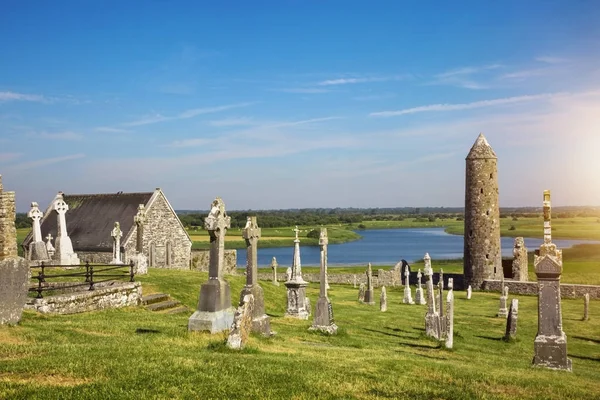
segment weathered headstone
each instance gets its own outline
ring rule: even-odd
[[[43,213],[39,209],[37,202],[32,202],[30,211],[27,213],[28,217],[32,219],[32,240],[29,246],[29,260],[37,262],[46,261],[50,260],[47,249],[42,237],[40,221],[43,217]]]
[[[411,289],[409,283],[409,277],[410,273],[408,268],[406,269],[405,270],[405,284],[403,302],[404,304],[408,304],[410,305],[415,304],[415,303],[412,298]]]
[[[467,289],[467,300],[470,300],[472,296],[472,289],[470,284]]]
[[[370,305],[374,305],[375,303],[374,292],[373,288],[372,275],[372,270],[371,263],[368,263],[367,272],[366,270],[367,282],[367,286],[364,297],[364,303]]]
[[[381,289],[380,300],[380,311],[384,312],[387,311],[387,293],[385,285],[384,287],[383,285]]]
[[[446,314],[446,327],[445,331],[446,335],[445,347],[449,349],[453,349],[453,333],[454,325],[453,327],[454,307],[453,279],[454,278],[448,278],[448,292],[446,301],[447,305]]]
[[[121,238],[123,234],[120,228],[120,224],[118,221],[114,223],[114,227],[111,232],[111,236],[113,239],[113,258],[110,264],[123,264],[121,257]]]
[[[581,320],[585,321],[589,320],[589,299],[590,301],[589,293],[585,293],[583,299],[584,297],[584,310],[583,319]]]
[[[528,256],[523,237],[516,237],[514,241],[512,269],[512,276],[513,280],[520,281],[528,281]]]
[[[57,221],[58,231],[55,244],[56,248],[55,258],[59,265],[79,265],[80,261],[76,253],[74,253],[72,243],[70,237],[68,236],[66,222],[66,213],[69,209],[68,204],[64,201],[62,192],[59,192],[54,201],[53,207],[57,214]]]
[[[53,239],[52,235],[49,233],[46,237],[46,247],[48,255],[51,259],[53,257],[55,253],[55,249],[52,243],[52,239]]]
[[[505,334],[504,339],[508,341],[512,339],[512,340],[516,339],[517,328],[518,314],[518,299],[512,299],[510,309],[508,314]]]
[[[363,303],[365,298],[365,292],[366,290],[365,285],[364,283],[360,283],[359,288],[358,297],[358,301],[361,303]]]
[[[353,287],[356,288],[357,286],[357,277],[355,273],[353,276]]]
[[[272,270],[272,284],[276,286],[278,286],[280,285],[277,278],[277,270],[278,264],[275,256],[274,258],[273,256],[272,261],[270,266]]]
[[[499,310],[497,316],[506,318],[508,315],[508,306],[507,308],[508,300],[508,290],[509,292],[508,286],[504,286],[500,297],[500,301]]]
[[[439,315],[436,311],[436,304],[432,278],[433,276],[433,272],[431,264],[431,258],[427,252],[424,257],[424,273],[427,279],[426,283],[427,289],[427,300],[428,310],[425,317],[425,325],[426,335],[439,340],[441,338],[440,319]]]
[[[417,274],[418,284],[416,291],[415,300],[416,304],[422,305],[426,305],[426,300],[423,291],[422,284],[421,279],[422,281],[422,274],[420,269],[419,269]]]
[[[235,312],[226,345],[230,348],[239,350],[243,349],[247,342],[249,336],[252,330],[253,320],[254,298],[252,294],[246,294]]]
[[[292,267],[288,267],[286,270],[286,281],[289,281],[291,279],[292,275]]]
[[[438,285],[441,289],[443,292],[444,288],[444,279],[443,270],[444,269],[440,268],[439,278]]]
[[[567,356],[567,337],[562,328],[562,321],[560,287],[560,279],[562,271],[562,251],[557,249],[556,245],[552,243],[551,230],[551,210],[550,191],[544,191],[543,213],[544,217],[544,243],[540,246],[539,255],[534,256],[534,266],[538,284],[538,331],[534,343],[535,354],[532,365],[555,369],[572,371],[572,362]]]
[[[444,319],[444,306],[443,285],[443,280],[439,280],[438,283],[437,287],[438,291],[439,309],[439,317],[441,322],[440,325],[440,330],[442,334],[442,336],[445,329],[445,324],[443,323]]]
[[[147,221],[147,217],[144,204],[138,204],[138,211],[134,217],[134,222],[136,226],[136,254],[131,258],[134,262],[134,272],[139,275],[148,274],[148,261],[147,256],[143,253],[144,243],[144,231],[145,225]]]
[[[241,292],[240,299],[240,305],[244,302],[245,296],[252,295],[254,300],[252,315],[252,330],[260,333],[265,336],[270,336],[271,334],[269,317],[265,314],[264,297],[264,293],[262,288],[258,283],[257,243],[261,236],[261,228],[258,227],[256,216],[248,216],[246,224],[242,231],[242,236],[246,243],[247,262],[246,267],[246,284]]]
[[[297,225],[294,230],[295,234],[293,262],[291,269],[291,276],[289,280],[284,283],[287,289],[287,310],[285,316],[301,319],[307,319],[310,314],[310,308],[307,309],[306,298],[306,288],[308,284],[303,278],[301,270],[300,241],[298,236],[299,230]]]
[[[327,228],[321,228],[319,241],[320,251],[320,294],[316,306],[313,324],[309,329],[312,330],[316,330],[330,334],[336,334],[338,327],[334,322],[332,305],[327,295],[327,280],[326,276],[327,266],[327,247],[328,243]]]
[[[201,285],[197,309],[188,321],[188,331],[208,331],[216,333],[229,329],[233,321],[234,311],[231,302],[230,286],[228,282],[223,279],[224,269],[224,252],[226,231],[231,225],[231,218],[226,214],[224,202],[218,197],[211,203],[211,209],[205,220],[205,228],[208,232],[210,237],[209,278],[207,282]]]

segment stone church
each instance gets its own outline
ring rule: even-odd
[[[94,194],[63,194],[63,198],[69,207],[66,216],[67,233],[71,239],[74,251],[82,262],[109,263],[113,257],[113,239],[111,235],[115,222],[119,222],[122,233],[120,250],[122,255],[121,259],[127,264],[136,253],[136,245],[137,227],[134,220],[140,204],[144,205],[147,220],[143,227],[142,251],[147,257],[149,267],[188,269],[190,264],[192,241],[162,190],[158,187],[154,192],[136,193]],[[52,207],[56,197],[47,208],[41,221],[41,233],[44,240],[53,240],[57,235],[57,214]],[[22,243],[25,256],[28,259],[28,249],[33,237],[31,231]]]

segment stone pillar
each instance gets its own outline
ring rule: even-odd
[[[380,299],[380,311],[384,312],[387,311],[387,292],[385,286],[382,286],[381,290]]]
[[[551,210],[550,191],[544,191],[543,211],[544,215],[544,243],[540,246],[539,255],[534,256],[534,267],[538,282],[538,331],[534,343],[535,354],[533,360],[533,365],[556,369],[572,371],[572,362],[567,356],[567,337],[562,328],[562,321],[560,287],[560,279],[562,271],[562,251],[557,249],[556,245],[552,243],[551,232]]]
[[[514,241],[512,269],[512,276],[513,280],[520,281],[528,281],[528,261],[527,248],[525,247],[524,238],[522,237],[517,237]]]
[[[79,265],[80,262],[76,253],[74,253],[72,243],[70,237],[68,236],[66,222],[66,213],[69,209],[68,204],[64,201],[62,192],[59,192],[54,201],[53,207],[57,214],[57,228],[56,249],[55,258],[59,265]]]
[[[465,208],[464,227],[464,272],[465,286],[472,285],[475,289],[480,289],[485,279],[499,279],[502,273],[500,231],[499,201],[499,195],[497,175],[497,157],[484,136],[480,134],[474,144],[466,158]]]
[[[295,234],[293,262],[291,269],[291,276],[284,284],[287,289],[287,310],[284,316],[306,320],[310,314],[310,310],[307,306],[306,289],[308,283],[303,280],[301,270],[300,243],[298,235],[299,231],[297,225],[294,230]]]
[[[247,256],[246,271],[246,284],[241,292],[240,299],[240,305],[242,305],[246,295],[252,295],[254,298],[254,303],[252,311],[252,330],[260,333],[265,336],[271,336],[270,324],[270,320],[265,312],[263,288],[258,284],[257,270],[258,266],[257,259],[257,243],[261,236],[261,229],[257,224],[257,218],[248,216],[246,225],[242,231],[242,236],[246,243],[246,252]]]
[[[449,278],[448,283],[448,292],[446,301],[447,305],[446,314],[446,336],[445,347],[449,349],[453,349],[453,327],[454,305],[453,282],[453,278]]]
[[[29,246],[29,253],[28,251],[29,260],[37,262],[46,261],[50,260],[47,249],[42,237],[40,221],[43,217],[43,213],[39,209],[38,203],[32,201],[30,211],[27,213],[28,217],[32,219],[32,240]]]
[[[364,297],[364,303],[370,305],[375,305],[374,294],[372,279],[372,270],[371,263],[368,263],[367,272],[366,270],[367,282],[367,286]]]
[[[139,204],[137,213],[134,217],[134,222],[136,226],[136,254],[132,258],[134,262],[135,274],[147,274],[148,270],[148,260],[147,256],[143,253],[144,245],[144,231],[145,225],[147,221],[147,217],[144,204]],[[170,261],[170,256],[168,258]]]
[[[188,331],[209,331],[213,333],[229,330],[233,322],[234,312],[231,302],[230,288],[228,282],[223,279],[225,235],[227,230],[231,225],[231,218],[226,214],[224,202],[218,197],[212,202],[209,214],[205,219],[205,228],[210,236],[209,271],[209,280],[201,286],[197,311],[188,319]]]
[[[504,341],[508,341],[516,339],[517,328],[518,314],[518,299],[512,299],[510,308],[507,319],[506,331],[505,332]]]
[[[110,264],[123,264],[121,257],[121,242],[122,232],[120,228],[120,224],[118,221],[114,223],[114,227],[111,232],[111,236],[113,239],[113,258]]]
[[[439,340],[441,338],[439,314],[436,312],[435,297],[432,278],[433,272],[431,265],[431,258],[427,252],[424,257],[424,273],[427,279],[426,285],[427,287],[427,300],[428,310],[425,317],[425,323],[426,335]]]
[[[584,297],[584,312],[582,320],[585,321],[589,320],[589,299],[590,301],[589,293],[585,293],[583,299]]]
[[[277,270],[278,264],[275,256],[274,258],[273,256],[272,261],[270,266],[272,270],[272,284],[276,286],[278,286],[280,285],[278,281],[277,274]]]
[[[443,281],[438,281],[437,289],[438,289],[439,310],[439,315],[440,321],[444,321],[444,309],[443,288]],[[441,332],[443,333],[445,329],[445,325],[441,323],[440,328],[441,326]]]
[[[313,324],[309,329],[312,330],[318,330],[329,334],[333,334],[337,333],[337,326],[334,322],[332,305],[327,295],[327,249],[328,243],[327,228],[321,228],[319,241],[320,251],[320,294],[316,306]]]
[[[472,296],[472,289],[470,285],[469,285],[467,289],[467,300],[470,300]]]
[[[507,308],[508,300],[508,294],[509,290],[508,286],[503,286],[502,291],[500,298],[500,302],[499,309],[497,316],[507,318],[508,316],[508,306]]]
[[[0,261],[6,259],[13,258],[18,256],[16,234],[15,220],[16,216],[15,201],[15,192],[4,192],[0,174]]]
[[[403,302],[404,304],[408,304],[411,305],[416,303],[413,301],[410,287],[409,282],[409,277],[410,273],[408,268],[406,268],[404,273],[405,277],[405,284]]]
[[[422,270],[418,269],[417,277],[418,281],[418,285],[416,290],[416,294],[415,298],[416,304],[423,305],[427,304],[426,303],[425,297],[423,291],[422,284],[421,279],[422,281],[422,276],[421,271]]]

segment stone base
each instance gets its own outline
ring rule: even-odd
[[[330,335],[334,335],[338,333],[337,332],[338,328],[336,324],[332,323],[331,325],[322,326],[318,325],[313,325],[307,329],[310,331],[319,331]]]
[[[280,286],[280,283],[277,281],[272,281],[272,284],[275,286]]]
[[[497,315],[499,317],[507,318],[508,316],[508,309],[500,309]]]
[[[13,325],[18,323],[21,319],[23,309],[27,300],[29,277],[30,269],[27,261],[23,258],[17,257],[4,260],[0,262],[0,325],[7,324]]]
[[[270,317],[264,313],[263,315],[257,318],[252,318],[252,331],[263,335],[269,337],[273,335],[270,326]]]
[[[441,338],[440,319],[439,315],[437,313],[431,314],[427,313],[425,317],[425,325],[426,335],[434,338],[439,340]]]
[[[565,333],[561,336],[547,336],[539,335],[535,338],[534,345],[535,354],[533,360],[533,365],[535,366],[559,370],[572,371],[572,363],[571,359],[567,358],[567,339]]]
[[[126,264],[123,261],[115,259],[112,259],[110,263],[109,264],[117,265],[121,265]]]
[[[287,309],[285,316],[304,320],[308,319],[310,312],[310,308],[307,308],[306,288],[307,284],[306,282],[300,282],[288,281],[284,283],[287,288]]]
[[[229,283],[225,280],[213,279],[209,279],[208,281],[201,285],[197,310],[203,312],[216,312],[232,308],[230,289]]]
[[[67,266],[78,266],[82,265],[76,253],[73,253],[69,254],[64,254],[60,256],[61,257],[55,260],[55,261],[58,265]]]
[[[421,288],[422,289],[417,288],[416,290],[416,294],[415,299],[416,304],[421,305],[425,305],[426,303],[426,301],[424,297],[423,289]]]
[[[231,306],[230,308],[215,312],[197,311],[189,318],[188,325],[188,331],[210,331],[211,334],[218,333],[224,331],[229,331],[233,322],[235,309]]]
[[[132,261],[134,262],[134,273],[137,275],[144,275],[148,273],[148,261],[146,256],[142,253],[138,253],[132,257]]]
[[[29,249],[29,260],[32,261],[44,262],[49,263],[51,260],[47,250],[45,242],[39,241],[41,242],[35,242],[30,244]]]
[[[413,301],[411,291],[409,287],[406,287],[404,291],[403,303],[412,305],[416,303]]]
[[[365,304],[371,305],[375,305],[375,301],[374,290],[372,289],[367,289],[365,292],[363,302]]]
[[[321,327],[330,326],[334,325],[333,312],[332,306],[330,300],[326,297],[319,297],[316,304],[315,314],[314,319],[313,326],[317,326]]]

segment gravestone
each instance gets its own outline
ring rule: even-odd
[[[440,269],[439,277],[438,286],[441,287],[442,292],[444,289],[444,281],[443,270],[441,267]]]
[[[422,277],[421,271],[422,270],[418,269],[417,277],[418,281],[418,285],[416,291],[415,300],[416,304],[422,305],[426,305],[426,300],[424,295],[421,281]]]
[[[58,231],[55,244],[56,248],[55,258],[59,265],[79,265],[80,261],[77,255],[73,250],[72,242],[67,232],[66,217],[66,213],[69,209],[68,204],[64,201],[62,192],[59,192],[55,199],[53,206],[54,211],[57,213],[57,221]]]
[[[301,270],[300,241],[298,236],[299,230],[297,225],[294,230],[295,234],[293,259],[290,278],[284,283],[287,289],[287,310],[284,316],[306,320],[310,314],[310,308],[307,308],[306,295],[306,288],[308,284],[303,278]]]
[[[522,237],[516,237],[514,241],[513,255],[512,270],[512,276],[513,280],[520,281],[528,281],[528,261],[527,248],[525,247],[524,238]]]
[[[503,339],[507,341],[516,339],[517,328],[518,314],[518,299],[512,299],[510,309],[508,314],[505,335]]]
[[[384,285],[381,289],[380,300],[380,311],[384,312],[387,311],[387,293],[386,288]]]
[[[272,284],[276,286],[278,286],[280,285],[277,278],[277,270],[278,264],[275,256],[272,259],[271,266],[270,264],[272,271]]]
[[[229,329],[233,321],[234,309],[231,304],[230,286],[228,282],[223,279],[224,269],[224,252],[226,231],[231,227],[231,218],[226,214],[224,202],[218,197],[211,203],[211,209],[205,220],[205,228],[208,232],[210,237],[209,276],[208,281],[201,285],[197,309],[188,321],[188,331],[208,331],[216,333]]]
[[[364,303],[365,295],[365,291],[366,291],[364,283],[360,283],[359,287],[358,296],[358,300],[360,303]]]
[[[588,321],[589,319],[589,302],[590,296],[589,298],[589,293],[585,293],[583,298],[584,300],[584,312],[582,320],[584,321]]]
[[[147,221],[147,217],[144,204],[139,204],[137,213],[134,217],[134,222],[136,226],[136,254],[131,258],[134,262],[134,272],[139,275],[147,274],[148,270],[148,260],[146,256],[143,251],[144,245],[144,233],[145,225]]]
[[[415,304],[415,303],[412,298],[411,289],[409,283],[409,277],[410,273],[408,268],[406,268],[405,271],[405,284],[403,302],[404,304],[408,304],[410,305]]]
[[[48,251],[42,237],[40,221],[43,217],[43,213],[39,209],[37,202],[32,202],[30,211],[28,212],[27,216],[32,219],[32,239],[29,248],[29,260],[35,262],[50,261],[50,256],[48,255]]]
[[[467,300],[470,300],[472,296],[472,289],[470,284],[467,289]]]
[[[292,275],[292,268],[290,267],[289,266],[286,270],[286,281],[289,281],[291,279]]]
[[[453,323],[454,313],[454,303],[453,282],[453,278],[448,278],[448,292],[446,301],[447,305],[446,314],[446,330],[445,328],[446,336],[445,347],[449,349],[453,349],[453,331],[454,327]]]
[[[567,356],[567,337],[562,328],[562,320],[560,286],[560,279],[562,271],[562,252],[552,243],[551,230],[551,212],[550,191],[544,191],[543,213],[544,217],[544,241],[539,250],[539,255],[534,255],[534,266],[538,284],[538,331],[534,343],[534,352],[533,365],[554,369],[572,371],[572,362]]]
[[[110,264],[123,264],[121,257],[121,238],[123,234],[120,228],[120,224],[118,221],[114,223],[114,227],[111,232],[111,236],[113,239],[113,258]]]
[[[357,286],[357,277],[355,273],[353,276],[353,287],[356,288]]]
[[[500,297],[500,301],[499,310],[497,316],[506,318],[508,315],[508,309],[507,305],[508,301],[508,290],[509,292],[508,286],[504,286],[503,289],[502,293]]]
[[[314,320],[312,325],[308,330],[317,330],[329,334],[336,334],[338,327],[334,322],[333,315],[332,305],[327,295],[327,279],[326,275],[327,267],[327,249],[328,243],[327,228],[321,228],[319,241],[320,251],[320,294],[316,306]]]
[[[230,348],[238,350],[243,349],[246,344],[250,334],[253,329],[253,320],[254,298],[252,294],[248,294],[243,297],[240,305],[236,310],[233,318],[233,322],[231,326],[226,345]]]
[[[425,317],[425,325],[426,335],[437,339],[441,339],[440,318],[438,313],[436,311],[436,305],[433,284],[433,272],[431,264],[431,258],[427,252],[424,257],[424,273],[426,277],[427,299],[428,310]]]
[[[443,280],[439,280],[438,283],[437,287],[438,291],[439,309],[439,317],[441,322],[441,326],[440,324],[442,335],[445,330],[445,324],[443,323],[444,319],[444,306],[443,285]],[[443,277],[442,273],[439,275]]]
[[[53,239],[52,235],[49,233],[46,237],[46,247],[49,258],[53,259],[51,258],[53,257],[55,253],[55,249],[52,243],[52,239]]]
[[[367,287],[364,296],[364,303],[370,305],[374,305],[375,303],[374,292],[373,288],[372,275],[372,270],[371,263],[368,263],[367,272],[366,270],[367,282]]]
[[[265,336],[271,336],[270,323],[270,318],[265,314],[264,297],[264,293],[262,288],[258,283],[257,243],[261,236],[261,228],[258,227],[256,216],[248,216],[246,224],[242,231],[242,236],[246,243],[247,262],[246,267],[246,284],[241,292],[240,299],[240,305],[244,302],[245,295],[253,295],[252,324],[252,330],[260,333]]]

